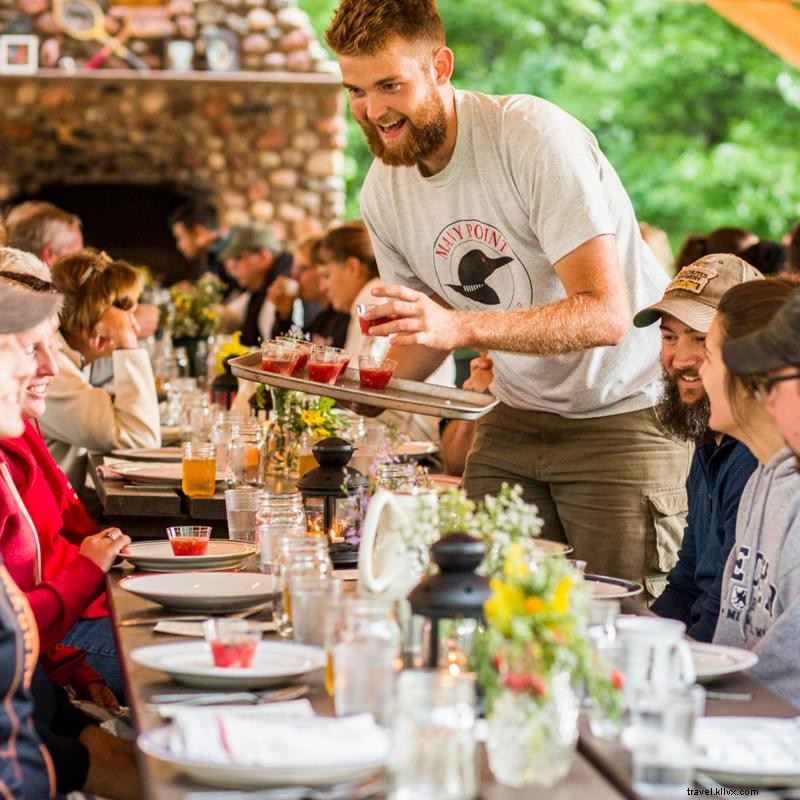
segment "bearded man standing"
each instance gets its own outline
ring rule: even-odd
[[[713,254],[702,258],[682,269],[668,286],[661,301],[639,312],[633,319],[636,327],[647,327],[660,320],[661,348],[664,388],[656,410],[662,425],[668,434],[679,440],[695,442],[696,448],[686,486],[689,512],[677,563],[667,576],[667,587],[650,608],[659,616],[682,620],[686,625],[688,634],[698,641],[711,642],[718,620],[724,566],[735,539],[736,518],[743,488],[758,462],[745,445],[729,436],[717,433],[709,428],[710,406],[698,371],[705,360],[705,338],[721,298],[732,285],[764,277],[754,267],[733,255]]]
[[[398,377],[422,380],[455,348],[468,347],[489,351],[495,369],[491,390],[502,402],[479,422],[463,480],[471,497],[497,492],[504,481],[522,484],[525,500],[537,504],[547,538],[569,542],[591,571],[639,581],[673,567],[685,510],[684,484],[690,458],[689,447],[663,437],[652,412],[659,386],[657,331],[632,329],[631,312],[657,300],[668,280],[640,235],[629,197],[590,131],[559,108],[542,99],[523,95],[498,97],[453,88],[453,52],[446,46],[444,27],[433,0],[342,0],[325,37],[338,57],[351,109],[376,157],[361,192],[361,207],[384,285],[372,293],[387,300],[367,316],[395,315],[397,320],[372,328],[376,335],[391,335]]]

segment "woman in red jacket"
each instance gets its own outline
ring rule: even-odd
[[[0,455],[13,484],[0,487],[6,502],[0,503],[0,549],[9,572],[28,597],[40,632],[42,650],[53,658],[63,656],[65,650],[51,651],[59,642],[86,651],[86,663],[102,675],[114,695],[124,697],[124,686],[104,592],[104,578],[119,552],[131,540],[114,527],[103,531],[87,513],[64,475],[55,463],[35,425],[35,421],[44,411],[47,388],[55,373],[56,319],[48,319],[17,336],[36,373],[28,382],[22,401],[25,428],[21,437],[0,441]],[[92,671],[67,664],[71,683],[84,690],[90,698],[108,705],[115,705]],[[53,291],[51,285],[30,275],[2,270],[0,278],[39,292]],[[9,259],[0,257],[0,264],[7,267]]]

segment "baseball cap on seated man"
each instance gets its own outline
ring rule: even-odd
[[[742,375],[768,372],[782,367],[800,365],[800,289],[796,289],[787,299],[771,320],[763,329],[725,343],[722,351],[724,363],[732,372]]]
[[[709,330],[721,298],[729,288],[740,283],[765,277],[757,269],[742,259],[730,254],[720,253],[707,255],[682,268],[666,288],[663,298],[658,302],[638,312],[634,317],[634,325],[641,328],[646,327],[660,320],[663,313],[671,315],[692,329],[704,333]]]
[[[0,279],[0,334],[14,334],[23,332],[37,325],[60,311],[64,296],[56,292],[40,292],[15,280]]]
[[[223,260],[239,258],[243,252],[269,250],[277,254],[281,249],[281,245],[274,231],[266,227],[254,225],[246,225],[240,227],[233,232],[227,244],[219,253],[219,258]]]

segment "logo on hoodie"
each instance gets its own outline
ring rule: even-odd
[[[497,227],[479,220],[459,220],[446,226],[436,238],[433,250],[434,265],[438,284],[437,293],[455,307],[470,310],[508,310],[528,308],[532,305],[532,286],[530,277],[503,234]]]

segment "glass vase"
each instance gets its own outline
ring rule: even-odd
[[[528,691],[517,691],[505,688],[495,700],[489,720],[487,748],[490,767],[497,781],[504,785],[515,787],[528,785],[550,787],[565,777],[570,768],[577,739],[578,702],[566,672],[558,672],[547,682],[544,695],[538,697]]]
[[[298,437],[292,426],[291,418],[295,394],[288,390],[270,386],[270,391],[273,409],[267,433],[267,446],[266,475],[272,477],[295,478],[299,477],[298,471],[299,463],[299,444]]]

